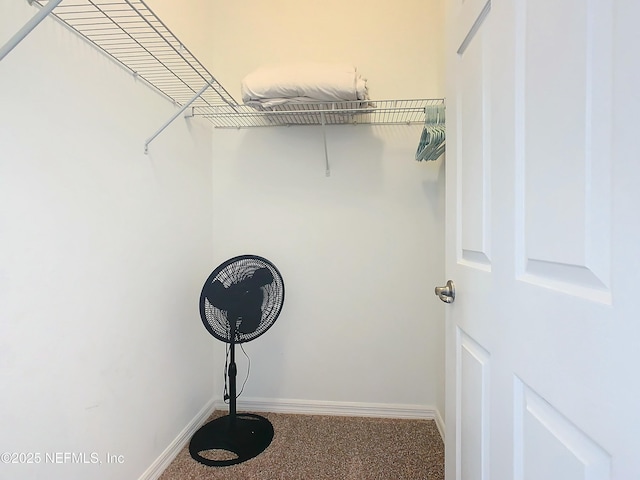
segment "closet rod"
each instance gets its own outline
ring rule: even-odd
[[[216,81],[214,77],[209,82],[203,86],[201,90],[196,93],[187,103],[166,122],[151,136],[145,141],[144,149],[144,153],[148,155],[148,145],[166,128],[179,116],[196,100]]]
[[[63,0],[49,0],[46,6],[41,8],[10,40],[0,49],[0,61],[14,48]],[[33,0],[29,0],[30,5]]]

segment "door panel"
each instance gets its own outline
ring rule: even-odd
[[[489,86],[485,56],[485,46],[482,30],[479,30],[474,38],[458,55],[459,68],[471,74],[459,77],[456,117],[460,130],[459,142],[456,159],[458,166],[459,204],[460,245],[459,260],[465,262],[471,267],[490,270],[491,246],[490,215],[491,209],[490,170],[490,124],[488,112],[489,98]]]
[[[611,457],[604,450],[535,392],[523,383],[519,378],[515,380],[515,415],[514,430],[515,480],[531,480],[557,478],[565,480],[609,480],[611,471]]]
[[[640,108],[640,59],[636,51],[640,38],[640,3],[618,0],[447,0],[447,145],[446,276],[456,283],[456,301],[447,306],[446,427],[446,480],[640,480],[640,408],[640,382],[634,370],[640,363],[640,306],[636,290],[640,282],[640,168],[637,127]]]
[[[488,352],[459,328],[458,332],[457,363],[457,382],[458,399],[457,408],[459,412],[460,426],[457,463],[463,478],[471,478],[481,480],[488,480],[489,450],[489,418],[490,356]]]
[[[612,37],[611,6],[609,2],[574,0],[559,2],[552,0],[519,0],[516,4],[516,85],[516,156],[518,239],[518,267],[520,279],[545,287],[607,303],[611,301],[610,283],[611,143],[611,41]]]

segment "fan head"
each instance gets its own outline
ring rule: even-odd
[[[284,301],[284,284],[281,274],[273,264],[265,258],[255,255],[242,255],[227,260],[214,270],[204,284],[200,298],[200,314],[205,328],[216,338],[228,343],[232,342],[232,332],[235,331],[235,343],[242,343],[256,338],[271,327],[279,315]]]

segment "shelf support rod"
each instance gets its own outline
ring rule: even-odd
[[[11,38],[7,42],[0,50],[0,61],[28,35],[62,0],[49,0],[46,6],[43,7]],[[29,1],[30,5],[33,1]]]
[[[216,81],[213,77],[208,83],[203,86],[201,90],[196,93],[185,105],[166,122],[152,135],[145,141],[144,149],[144,153],[148,155],[148,147],[151,142],[179,116],[196,100]]]
[[[322,128],[324,147],[325,160],[326,172],[326,176],[329,177],[330,175],[330,167],[327,148],[326,131],[326,122],[325,113],[321,111],[321,118]]]

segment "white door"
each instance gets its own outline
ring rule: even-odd
[[[447,306],[446,480],[640,480],[640,110],[640,1],[630,0],[447,0],[447,230],[447,278],[456,284],[456,301]]]

